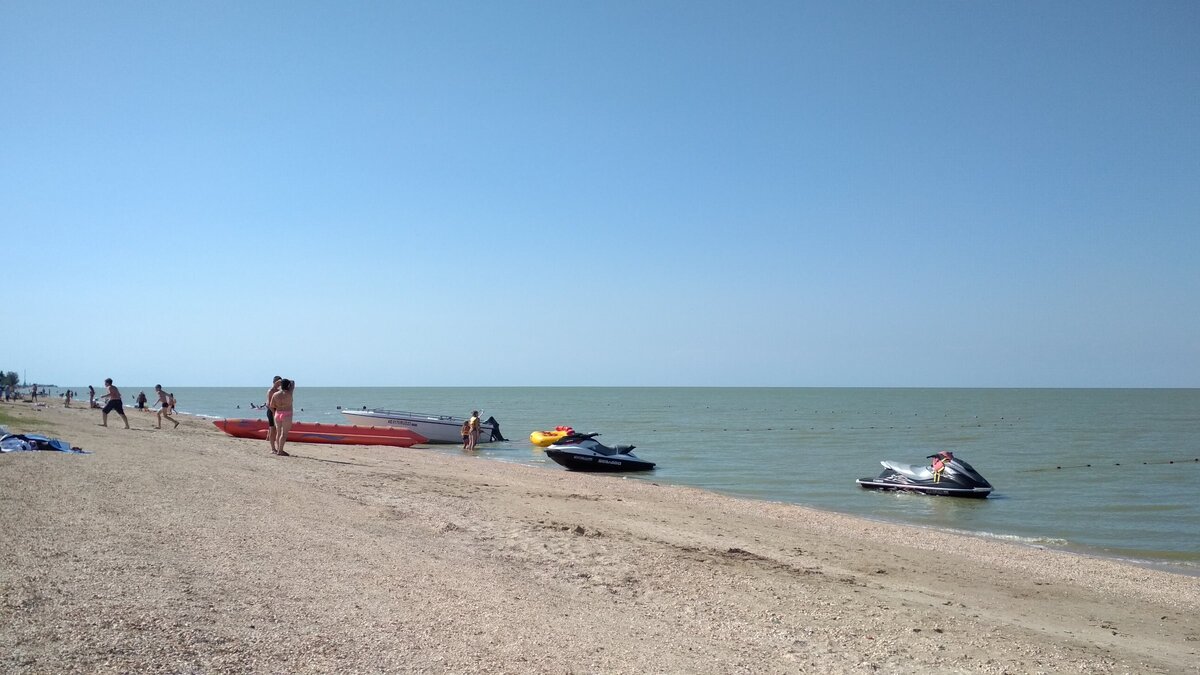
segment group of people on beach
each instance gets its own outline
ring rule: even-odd
[[[288,432],[292,426],[294,406],[293,402],[294,382],[277,375],[273,378],[273,383],[266,396],[266,404],[268,427],[267,439],[271,448],[272,454],[280,456],[290,456],[284,449]]]
[[[102,421],[100,425],[106,427],[108,415],[112,412],[116,412],[121,418],[125,425],[125,429],[130,429],[129,421],[124,411],[122,396],[119,390],[113,383],[112,378],[106,378],[104,382],[106,393],[99,398],[108,400],[102,409]],[[157,428],[161,430],[163,417],[173,423],[176,429],[181,423],[170,415],[175,409],[176,401],[173,393],[165,392],[161,385],[154,385],[160,407],[157,411]],[[91,407],[97,407],[94,388],[89,385],[89,403]],[[146,399],[144,392],[140,392],[137,400],[138,408],[145,409]],[[67,406],[70,400],[68,395]]]

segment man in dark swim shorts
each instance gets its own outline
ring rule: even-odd
[[[118,389],[114,386],[111,378],[106,378],[105,383],[108,392],[101,398],[108,398],[108,402],[104,407],[102,411],[102,422],[101,426],[107,427],[107,417],[109,413],[115,410],[123,420],[126,430],[130,428],[127,418],[123,410],[121,395]]]

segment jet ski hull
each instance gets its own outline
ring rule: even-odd
[[[915,492],[932,495],[981,499],[987,497],[993,490],[992,485],[968,463],[953,456],[952,452],[944,451],[927,457],[935,461],[929,466],[917,466],[889,461],[881,461],[885,469],[875,478],[860,478],[856,481],[862,488],[887,491]]]
[[[603,472],[623,472],[646,471],[654,469],[656,463],[644,461],[629,455],[601,455],[588,452],[574,452],[566,450],[550,448],[545,451],[547,456],[557,463],[572,471]]]
[[[932,495],[982,499],[988,497],[992,491],[991,487],[977,487],[965,488],[936,485],[906,484],[891,482],[877,478],[861,478],[856,481],[862,488],[886,491],[895,491],[914,492]]]

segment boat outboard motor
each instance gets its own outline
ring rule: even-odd
[[[496,442],[501,442],[509,440],[502,435],[498,421],[492,416],[491,416],[483,423],[492,426],[493,430],[491,436],[491,441]]]

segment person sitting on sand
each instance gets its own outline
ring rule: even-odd
[[[274,455],[289,456],[284,450],[288,432],[292,425],[294,398],[294,383],[288,379],[282,379],[279,383],[279,389],[271,396],[270,407],[274,412],[274,419],[276,431]]]
[[[108,392],[101,398],[107,398],[108,400],[102,411],[102,421],[101,426],[107,427],[107,417],[110,412],[115,410],[120,416],[124,422],[126,429],[131,429],[128,420],[123,410],[121,395],[118,389],[114,386],[112,378],[106,378],[105,383]]]
[[[173,428],[178,428],[180,423],[170,416],[171,406],[169,398],[167,393],[163,391],[161,385],[156,385],[155,389],[160,407],[157,414],[158,418],[158,423],[157,428],[161,429],[161,423],[164,416],[175,424]]]

